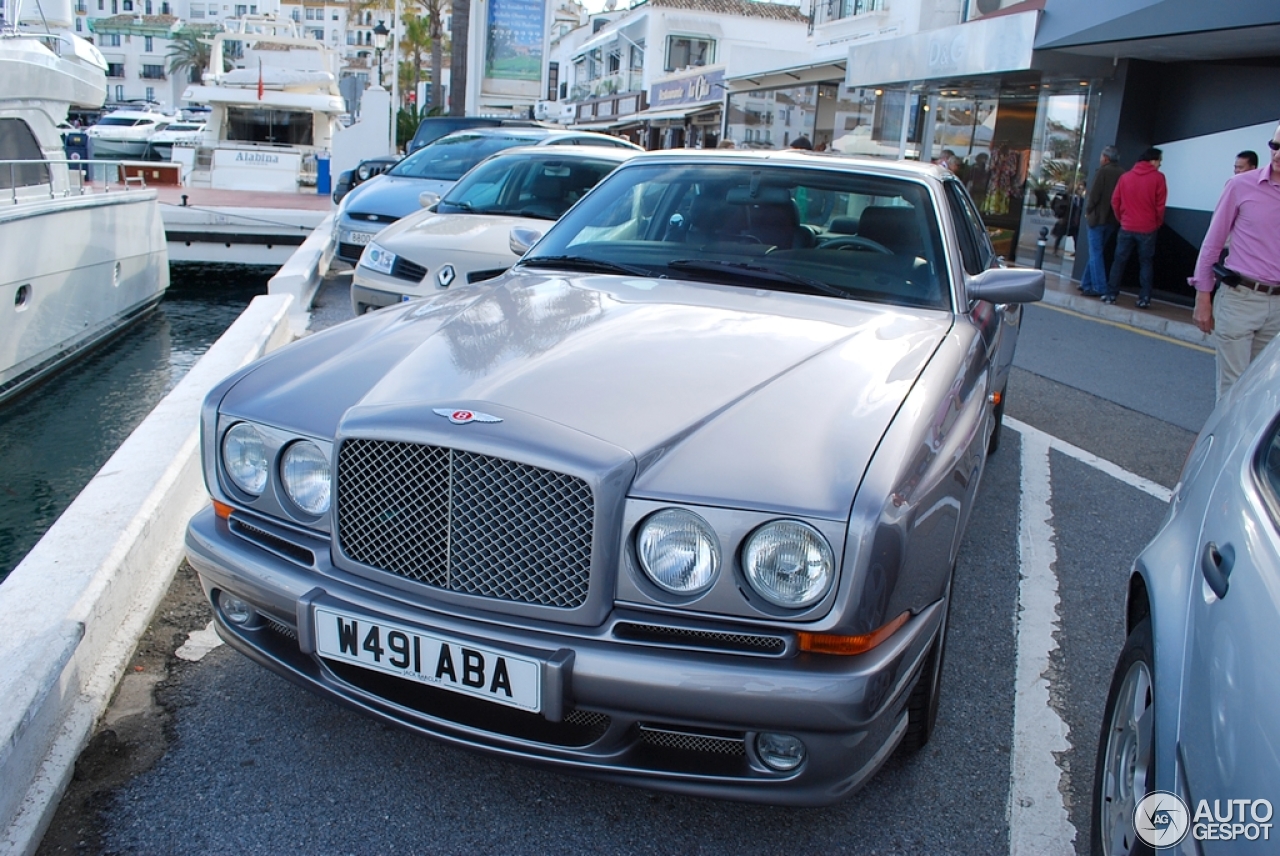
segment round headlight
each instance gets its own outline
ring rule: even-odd
[[[289,446],[281,459],[281,480],[287,496],[303,511],[312,515],[321,515],[330,508],[330,466],[327,456],[311,441],[298,441]]]
[[[747,540],[743,549],[743,568],[748,581],[754,590],[772,604],[788,608],[802,608],[816,603],[828,592],[834,576],[834,562],[832,550],[823,535],[809,525],[796,521],[783,520],[769,523],[756,530]]]
[[[643,570],[654,583],[666,591],[678,594],[690,594],[702,591],[711,585],[719,570],[721,558],[719,541],[711,527],[698,515],[682,509],[665,509],[648,517],[641,526],[636,539],[636,551]]]
[[[239,489],[250,495],[259,496],[265,488],[268,477],[268,464],[265,439],[254,425],[242,422],[235,425],[224,435],[222,447],[223,464],[230,479]]]
[[[356,173],[360,181],[365,181],[369,179],[371,175],[371,167],[367,164],[360,164]]]

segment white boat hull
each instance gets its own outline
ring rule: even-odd
[[[0,207],[0,247],[21,248],[21,252],[5,252],[5,264],[0,267],[0,401],[6,400],[136,319],[159,302],[169,283],[168,257],[163,227],[154,191],[127,191],[27,202]]]
[[[148,146],[148,140],[121,140],[92,136],[92,152],[95,159],[127,160],[142,158]]]

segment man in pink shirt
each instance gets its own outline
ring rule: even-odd
[[[1140,294],[1136,304],[1139,309],[1149,309],[1154,277],[1154,260],[1158,231],[1163,222],[1167,196],[1166,179],[1159,170],[1162,159],[1161,149],[1152,147],[1143,152],[1134,167],[1120,177],[1113,192],[1111,203],[1113,211],[1120,223],[1115,255],[1106,292],[1102,298],[1103,303],[1114,304],[1131,255],[1137,250],[1140,267]]]
[[[1239,173],[1227,182],[1204,239],[1191,282],[1197,290],[1193,318],[1201,331],[1214,334],[1217,370],[1217,396],[1222,398],[1252,361],[1280,331],[1280,128],[1276,129],[1269,144],[1269,162],[1257,169]],[[1216,296],[1211,298],[1215,280],[1213,267],[1230,238],[1226,265],[1235,276],[1224,277]]]

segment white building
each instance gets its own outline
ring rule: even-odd
[[[566,56],[570,64],[563,89],[573,110],[573,125],[622,134],[648,148],[698,147],[715,145],[721,135],[726,71],[742,64],[759,62],[800,64],[805,56],[809,21],[795,5],[744,0],[643,0],[575,46]]]

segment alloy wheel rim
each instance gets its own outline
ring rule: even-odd
[[[1137,803],[1150,790],[1153,748],[1153,683],[1148,664],[1138,660],[1130,666],[1120,689],[1109,724],[1100,803],[1102,841],[1104,854],[1128,854],[1135,841],[1136,834],[1132,820]]]

